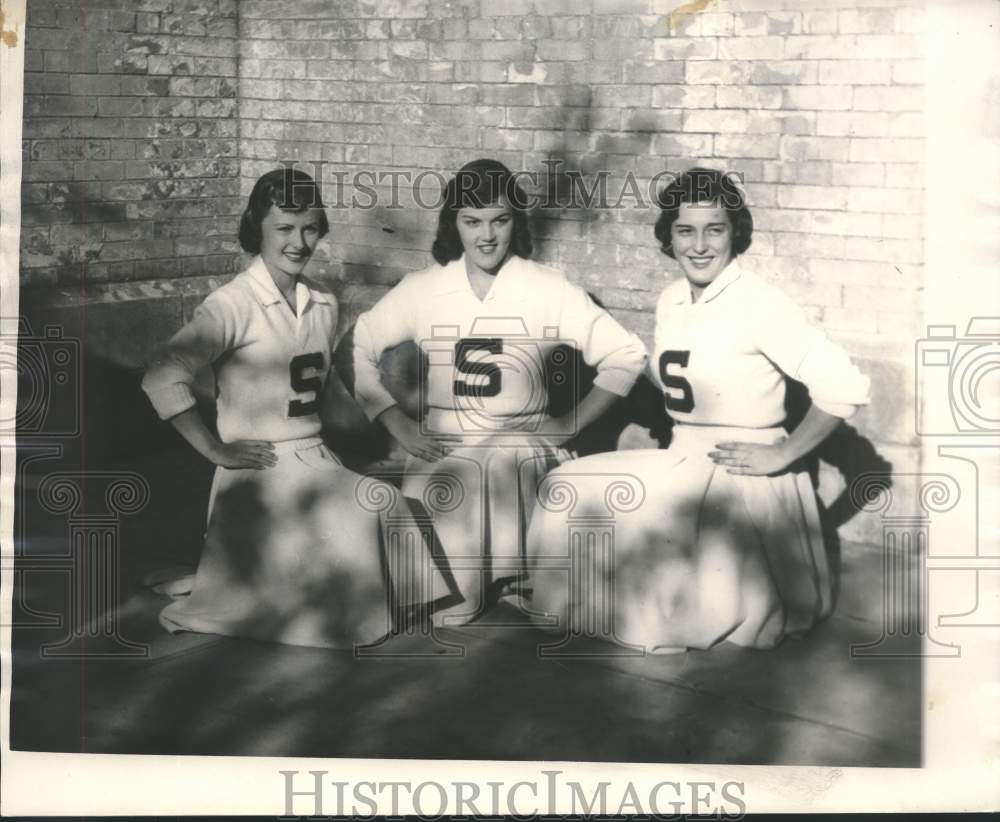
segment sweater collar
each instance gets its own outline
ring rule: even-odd
[[[285,301],[259,254],[254,259],[247,271],[251,287],[259,303],[264,307]],[[312,286],[304,277],[300,276],[296,285],[296,299],[300,314],[310,302],[327,304],[329,301],[328,295]]]
[[[727,288],[742,277],[743,271],[735,257],[718,276],[709,285],[702,293],[698,303],[706,303],[715,299]],[[690,285],[685,276],[670,287],[674,289],[671,302],[677,304],[695,304],[692,299]]]

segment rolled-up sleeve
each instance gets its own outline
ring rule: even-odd
[[[624,396],[629,393],[646,364],[647,353],[644,345],[638,336],[627,331],[604,309],[597,305],[583,289],[567,281],[564,289],[563,310],[560,322],[560,336],[567,342],[579,349],[586,363],[597,369],[594,385],[617,395]]]
[[[142,386],[160,418],[167,420],[193,407],[196,401],[192,388],[198,372],[215,361],[234,346],[236,330],[236,319],[231,306],[213,293],[197,308],[191,321],[173,336],[156,356],[144,375]]]
[[[870,380],[854,364],[846,352],[818,329],[811,325],[802,310],[783,294],[775,293],[769,299],[765,310],[759,310],[757,315],[763,318],[757,330],[758,343],[762,352],[787,375],[803,383],[808,389],[812,402],[823,411],[844,419],[851,417],[860,407],[870,402]]]
[[[406,341],[416,339],[414,313],[421,295],[414,294],[409,281],[405,278],[373,307],[359,317],[354,328],[352,357],[354,373],[353,390],[355,400],[369,419],[373,421],[384,411],[398,403],[382,383],[379,362],[385,351]]]

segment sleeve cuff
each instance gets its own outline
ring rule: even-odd
[[[156,412],[162,420],[167,420],[195,406],[196,400],[188,384],[178,383],[154,390],[144,387]]]
[[[593,380],[593,385],[622,397],[627,396],[638,379],[640,372],[636,372],[607,368],[600,371]]]
[[[814,398],[813,402],[816,407],[829,414],[845,420],[850,419],[858,411],[861,406],[847,403],[839,403],[822,400],[815,400]]]

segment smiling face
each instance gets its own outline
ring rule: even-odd
[[[674,254],[690,284],[696,299],[718,276],[733,259],[732,249],[733,229],[728,212],[717,203],[682,203],[678,210],[678,215],[671,227],[671,246]]]
[[[261,222],[261,257],[272,276],[281,288],[280,279],[288,278],[295,279],[300,275],[311,257],[321,236],[321,222],[319,209],[311,208],[299,212],[283,210],[273,205]]]
[[[465,255],[467,270],[472,271],[478,270],[490,275],[495,275],[508,257],[514,229],[513,215],[509,206],[503,203],[484,208],[462,208],[457,212],[456,225]]]

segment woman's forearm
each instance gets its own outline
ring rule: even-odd
[[[576,406],[574,410],[560,417],[555,420],[555,428],[561,441],[566,441],[574,437],[584,429],[593,423],[612,407],[621,397],[615,393],[599,387],[595,385],[590,391]]]
[[[787,459],[789,464],[812,452],[816,448],[838,427],[842,420],[840,417],[828,413],[812,404],[804,418],[780,445]]]
[[[617,394],[602,388],[594,386],[591,390],[576,407],[576,415],[577,427],[580,431],[596,421],[616,403],[621,397]]]
[[[190,445],[203,456],[213,463],[217,463],[217,453],[220,443],[207,427],[198,412],[196,407],[192,407],[170,418],[169,421],[173,426]]]

